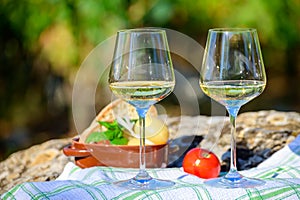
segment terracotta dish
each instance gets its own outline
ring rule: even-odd
[[[114,167],[135,168],[139,168],[139,146],[117,145],[94,144],[90,144],[80,143],[78,138],[74,138],[71,145],[68,146],[63,149],[63,153],[67,156],[73,156],[75,159],[75,164],[82,168],[86,168],[96,166],[110,166]],[[157,168],[166,167],[168,162],[168,144],[161,145],[146,145],[146,168]]]

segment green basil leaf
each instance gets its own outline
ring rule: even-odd
[[[111,141],[112,140],[115,138],[114,133],[114,131],[110,130],[106,130],[108,131],[104,131],[103,133],[107,139]]]
[[[87,143],[91,143],[98,142],[102,140],[107,140],[107,137],[102,133],[104,132],[91,132],[93,133],[89,134],[85,141]]]
[[[123,136],[123,132],[121,131],[117,131],[116,134],[116,138],[122,138]]]
[[[117,125],[113,124],[113,122],[99,121],[98,123],[103,126],[107,128],[107,129],[111,129],[115,128],[115,126]]]
[[[128,139],[123,137],[121,138],[116,138],[111,141],[111,144],[118,145],[126,145],[128,143]]]

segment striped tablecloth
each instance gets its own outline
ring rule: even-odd
[[[268,159],[256,168],[240,172],[245,176],[260,178],[266,181],[265,185],[256,188],[242,189],[223,189],[210,187],[203,184],[203,179],[187,174],[180,168],[154,169],[147,169],[150,175],[157,178],[172,180],[176,182],[175,186],[167,189],[155,190],[129,190],[122,188],[116,187],[112,182],[133,177],[137,173],[137,169],[130,169],[106,167],[96,167],[85,169],[81,169],[72,163],[67,164],[62,174],[55,181],[43,182],[27,182],[16,186],[12,188],[0,197],[5,200],[18,199],[22,200],[31,199],[47,199],[60,200],[62,199],[69,200],[81,199],[85,200],[96,199],[126,199],[130,200],[135,199],[193,199],[225,199],[223,200],[237,199],[241,200],[246,199],[300,199],[300,135],[296,140],[274,154]]]

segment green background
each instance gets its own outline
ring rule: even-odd
[[[0,7],[0,123],[0,160],[17,150],[53,138],[64,137],[73,133],[74,129],[71,106],[72,100],[72,87],[78,68],[90,51],[107,38],[115,34],[118,29],[144,27],[162,27],[178,31],[192,37],[204,47],[208,29],[216,27],[252,27],[258,30],[260,41],[268,78],[267,88],[261,96],[243,107],[241,111],[271,109],[286,111],[300,111],[300,91],[298,82],[300,78],[300,0],[294,0],[183,0],[85,0],[0,0]],[[209,115],[209,109],[201,109],[203,114]],[[203,105],[211,100],[207,98]]]

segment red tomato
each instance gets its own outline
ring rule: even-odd
[[[217,156],[212,152],[204,149],[198,148],[193,148],[186,154],[183,160],[183,168],[185,172],[196,175],[197,176],[205,179],[218,177],[219,173],[220,173],[221,167],[220,162]]]

